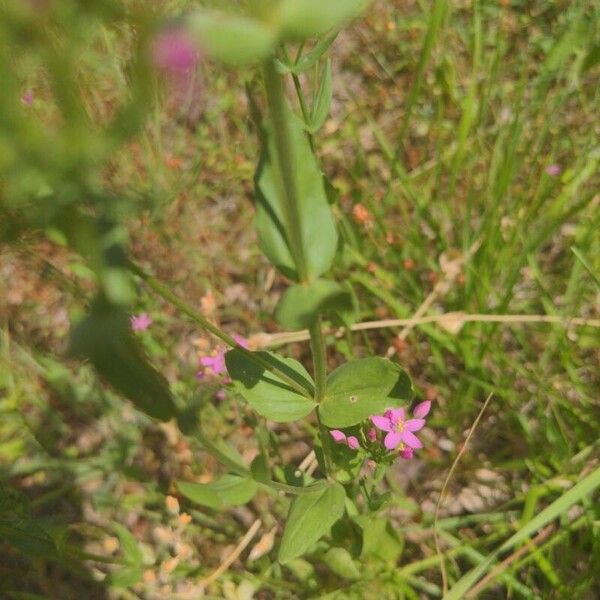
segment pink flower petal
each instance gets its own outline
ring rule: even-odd
[[[421,419],[427,416],[430,411],[431,407],[431,401],[425,401],[418,404],[415,408],[413,413],[415,417]]]
[[[422,444],[418,438],[411,432],[407,430],[405,430],[399,433],[400,440],[408,446],[412,448],[421,448]]]
[[[399,422],[405,420],[405,413],[403,408],[395,408],[389,409],[383,415],[389,418],[393,425],[395,425]]]
[[[425,424],[425,419],[412,419],[404,422],[404,430],[411,432],[416,432],[423,428]]]
[[[414,456],[414,450],[411,448],[404,448],[406,449],[402,450],[399,454],[401,458],[405,460],[409,460],[413,458]]]
[[[383,431],[389,432],[392,428],[392,424],[390,419],[384,416],[375,415],[370,418],[373,424],[378,428]]]
[[[138,315],[131,316],[130,320],[133,331],[143,331],[147,329],[153,322],[152,317],[146,313],[142,313]]]
[[[358,439],[354,436],[349,436],[347,439],[347,443],[348,447],[354,450],[357,450],[360,446]]]
[[[338,430],[332,430],[329,432],[332,437],[336,443],[340,443],[345,442],[346,438],[346,436],[342,431]]]
[[[385,437],[384,441],[384,445],[388,450],[392,450],[398,446],[402,440],[402,434],[396,431],[390,431]]]

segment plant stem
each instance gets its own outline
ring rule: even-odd
[[[273,60],[269,60],[264,67],[264,76],[267,99],[272,119],[277,165],[282,185],[282,195],[288,241],[298,272],[300,281],[307,281],[307,270],[301,234],[299,208],[299,201],[294,174],[294,162],[290,131],[288,123],[289,117],[283,90],[281,78],[277,71]]]
[[[310,328],[310,341],[313,359],[315,379],[315,402],[320,403],[323,399],[325,391],[326,375],[326,351],[325,342],[321,326],[321,317],[319,316],[315,322]]]
[[[204,329],[208,331],[231,347],[236,349],[244,354],[247,358],[268,371],[272,373],[287,384],[298,393],[309,398],[313,398],[313,390],[306,387],[299,383],[284,372],[264,359],[258,354],[240,346],[234,338],[220,329],[191,307],[155,278],[143,270],[141,267],[134,263],[130,263],[130,269],[137,275],[153,290],[160,296],[173,305],[197,323]]]

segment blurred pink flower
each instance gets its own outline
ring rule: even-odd
[[[332,430],[329,432],[333,439],[337,443],[342,443],[347,445],[350,449],[357,450],[360,446],[358,439],[354,436],[349,436],[347,437],[345,433],[339,430]]]
[[[553,165],[549,165],[546,169],[546,173],[551,176],[556,176],[560,174],[561,170],[561,166],[558,164],[551,164]]]
[[[377,437],[377,433],[375,428],[370,428],[367,433],[367,435],[368,439],[372,442],[376,441]]]
[[[198,47],[183,28],[172,28],[159,33],[154,39],[152,45],[152,62],[157,69],[166,73],[184,73],[189,71],[195,67],[199,63],[200,53]]]
[[[138,315],[134,315],[130,317],[131,326],[134,331],[143,331],[147,329],[153,322],[151,316],[144,312]]]
[[[204,370],[198,372],[196,376],[198,379],[202,379],[207,375],[221,375],[226,373],[225,355],[226,351],[225,349],[219,349],[213,355],[201,357],[199,361]],[[238,335],[234,335],[233,337],[239,346],[248,349],[248,340]]]
[[[33,96],[33,92],[30,90],[26,90],[21,97],[21,102],[26,106],[30,107],[32,106],[34,97]]]
[[[375,415],[371,417],[372,423],[379,429],[387,433],[384,439],[384,446],[389,450],[393,450],[400,446],[403,458],[412,458],[412,450],[418,448],[422,448],[422,442],[413,434],[423,428],[425,424],[425,416],[429,413],[431,406],[431,402],[427,401],[417,405],[414,411],[414,419],[406,419],[404,409],[400,408],[386,410],[383,416]]]

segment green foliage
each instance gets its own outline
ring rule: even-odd
[[[300,284],[293,285],[288,288],[281,299],[276,310],[276,317],[282,326],[291,329],[309,328],[317,319],[320,314],[326,314],[331,311],[346,311],[351,310],[352,306],[351,298],[348,290],[336,282],[319,279],[306,285]]]
[[[121,568],[111,573],[108,579],[111,586],[119,588],[125,588],[133,586],[142,578],[143,572],[143,555],[137,540],[128,529],[117,523],[113,523],[112,527],[117,535],[120,543],[120,549],[125,565]]]
[[[5,540],[25,554],[29,556],[48,558],[58,558],[58,549],[53,539],[45,529],[34,519],[29,515],[28,504],[26,498],[0,483],[0,540]]]
[[[362,515],[354,519],[362,527],[363,539],[361,558],[375,556],[381,560],[391,564],[396,564],[403,551],[404,546],[404,542],[392,526],[389,520],[380,515],[375,514],[371,515]]]
[[[258,489],[257,483],[251,479],[242,477],[235,475],[227,474],[212,482],[204,484],[179,481],[177,484],[178,490],[188,499],[197,504],[218,510],[232,506],[243,505],[250,501],[255,495]]]
[[[324,188],[323,177],[299,120],[290,113],[288,121],[293,161],[291,175],[294,179],[299,201],[297,208],[302,249],[306,263],[308,279],[315,279],[330,268],[337,248],[337,231]],[[284,192],[284,181],[278,166],[277,152],[272,130],[273,124],[267,126],[267,152],[257,172],[257,198],[256,223],[261,249],[273,264],[286,276],[296,281],[300,280],[290,242],[291,234],[289,228],[293,225],[286,220]]]
[[[370,0],[332,0],[326,3],[319,0],[282,0],[279,10],[279,21],[282,32],[284,38],[301,41],[311,37],[322,35],[331,29],[339,28],[347,22],[360,15],[368,4]]]
[[[307,125],[309,133],[315,133],[322,127],[329,113],[332,99],[332,78],[331,59],[327,59],[321,75],[318,89],[309,122]]]
[[[352,580],[360,580],[361,574],[356,564],[351,555],[346,549],[335,547],[328,550],[323,557],[324,564],[334,573],[343,579]]]
[[[298,496],[292,502],[281,541],[278,557],[281,563],[286,563],[304,554],[324,535],[329,531],[332,526],[342,515],[344,511],[345,492],[343,487],[338,482],[332,482],[330,485],[319,491]]]
[[[409,402],[413,395],[412,383],[404,370],[398,365],[388,360],[376,357],[345,362],[328,376],[324,399],[319,410],[322,423],[329,427],[348,427],[359,423],[372,415],[381,413],[387,408],[398,406],[400,401]]]
[[[89,315],[77,324],[71,333],[70,354],[90,360],[100,375],[118,391],[129,399],[141,410],[152,417],[166,421],[175,415],[175,406],[166,380],[150,363],[138,341],[133,335],[127,314],[122,309],[109,304],[100,298],[95,303]]]
[[[258,413],[264,417],[277,422],[286,422],[296,420],[307,416],[315,407],[314,401],[298,393],[276,375],[267,371],[254,361],[250,359],[246,353],[238,349],[233,349],[224,356],[228,372],[233,381],[235,389]],[[282,357],[274,353],[261,352],[256,354],[266,362],[273,365],[304,387],[313,385],[310,375],[300,363],[294,359]]]
[[[266,24],[254,19],[240,15],[228,14],[204,10],[199,10],[187,18],[189,29],[196,36],[201,47],[210,57],[232,66],[241,66],[257,62],[265,58],[272,52],[276,39],[276,31]]]

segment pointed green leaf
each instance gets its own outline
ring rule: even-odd
[[[140,566],[143,561],[143,556],[136,538],[132,535],[130,531],[118,523],[113,523],[112,527],[119,539],[121,552],[125,561],[131,565]]]
[[[317,280],[306,285],[297,284],[288,288],[281,299],[276,310],[276,317],[283,327],[294,329],[308,328],[314,323],[319,314],[329,310],[337,309],[343,311],[352,310],[351,294],[341,285],[334,281],[322,280]]]
[[[355,580],[360,579],[360,572],[350,553],[344,548],[335,547],[328,550],[324,556],[323,561],[331,570],[334,573],[340,577],[350,580]]]
[[[302,555],[312,547],[323,535],[327,534],[332,526],[342,515],[344,511],[345,490],[339,483],[334,482],[329,486],[317,492],[297,496],[292,503],[281,542],[278,559],[282,563],[286,563]]]
[[[200,505],[215,509],[221,509],[230,506],[243,505],[250,501],[257,492],[258,486],[254,480],[242,477],[236,475],[228,474],[212,482],[204,484],[188,482],[177,482],[177,486],[180,492],[188,499]]]
[[[330,268],[337,248],[338,234],[324,188],[323,177],[307,139],[301,122],[288,111],[291,143],[293,150],[293,175],[296,179],[299,201],[298,211],[299,215],[303,252],[306,262],[308,278],[314,279]],[[288,244],[289,235],[286,231],[282,196],[283,184],[276,163],[273,136],[267,130],[268,150],[267,155],[262,162],[257,173],[257,199],[256,224],[261,248],[272,264],[286,276],[295,281],[300,280]]]
[[[276,32],[257,20],[239,15],[229,14],[207,10],[198,10],[188,18],[188,26],[191,32],[197,39],[200,46],[210,57],[229,65],[240,66],[257,62],[265,58],[272,52],[276,39]]]
[[[330,47],[338,35],[338,32],[334,32],[322,38],[310,51],[303,55],[297,63],[289,68],[294,74],[300,74],[306,71],[312,67]]]
[[[131,587],[141,580],[143,575],[143,568],[137,565],[135,566],[129,566],[110,573],[107,579],[108,584],[113,587],[120,588],[126,588]]]
[[[100,375],[118,391],[133,402],[140,410],[157,419],[168,420],[175,414],[174,403],[166,380],[150,363],[132,332],[127,314],[119,308],[97,300],[90,314],[76,325],[71,332],[69,354],[89,359]]]
[[[233,381],[236,391],[245,398],[252,407],[260,414],[266,418],[278,422],[284,422],[293,421],[307,416],[315,406],[314,401],[298,393],[275,375],[267,371],[238,349],[233,349],[224,356],[228,372]],[[299,362],[290,358],[285,358],[270,352],[259,352],[258,356],[277,365],[280,370],[303,386],[312,388],[314,384],[309,374]]]
[[[322,127],[329,113],[332,99],[332,79],[331,60],[328,59],[323,70],[318,90],[309,125],[309,129],[310,133],[314,133]]]
[[[382,413],[386,408],[398,406],[400,400],[409,401],[413,395],[412,383],[404,370],[398,365],[386,359],[374,357],[347,362],[331,373],[328,377],[324,399],[320,406],[319,412],[322,423],[329,427],[346,427],[358,424],[373,414]]]

